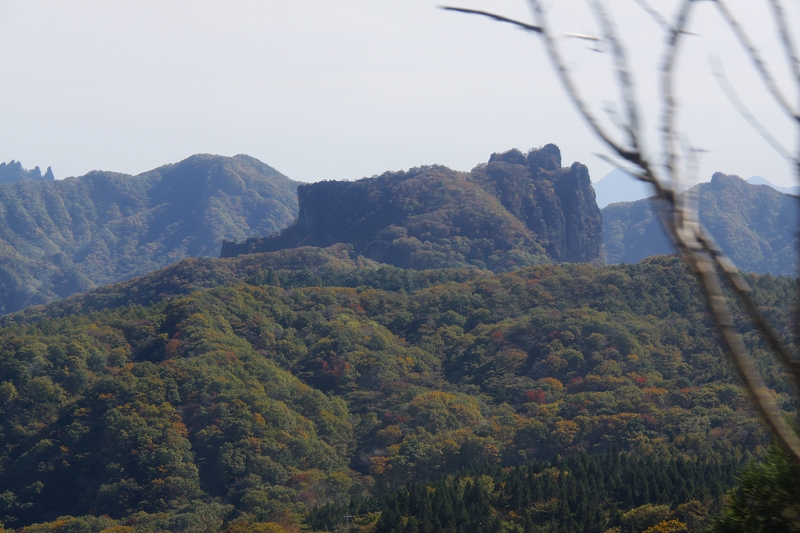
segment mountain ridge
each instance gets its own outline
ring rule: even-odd
[[[524,154],[518,150],[493,154],[488,163],[479,165],[469,173],[457,172],[442,166],[429,166],[348,182],[325,181],[298,186],[299,215],[296,223],[279,233],[238,243],[227,241],[222,244],[221,257],[230,257],[245,253],[264,252],[299,246],[328,246],[337,242],[351,244],[357,254],[402,268],[476,267],[499,271],[550,261],[588,262],[598,259],[601,222],[587,168],[579,163],[562,169],[560,149],[551,144]]]
[[[0,314],[86,290],[94,286],[144,274],[188,256],[216,256],[223,238],[243,238],[256,233],[269,233],[289,224],[296,213],[296,183],[260,161],[245,155],[230,157],[197,154],[177,163],[162,166],[136,176],[95,170],[83,176],[42,183],[26,180],[0,186]]]
[[[751,184],[736,176],[719,173],[713,175],[710,182],[699,184],[690,191],[698,197],[700,219],[722,249],[741,270],[751,272],[795,276],[795,236],[798,214],[796,199],[767,186]],[[657,213],[665,207],[657,201],[654,205],[650,198],[633,202],[610,204],[603,209],[603,247],[607,263],[635,263],[649,256],[674,253],[674,248],[662,228]]]

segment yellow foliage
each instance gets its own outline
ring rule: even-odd
[[[560,420],[555,423],[555,428],[551,433],[551,437],[560,445],[565,446],[571,444],[580,429],[576,422],[569,420]]]
[[[646,529],[643,533],[674,533],[687,531],[687,525],[676,519],[666,521],[662,521],[657,524]]]
[[[546,377],[539,380],[539,383],[542,384],[544,389],[549,390],[553,392],[561,392],[564,387],[561,381],[555,378],[551,377]]]
[[[373,474],[379,475],[391,469],[388,458],[383,456],[375,456],[370,458],[370,472]]]
[[[233,524],[223,531],[223,533],[287,533],[285,529],[279,524],[274,522],[256,523],[243,522],[241,523]]]

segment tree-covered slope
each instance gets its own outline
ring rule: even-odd
[[[432,482],[412,484],[385,501],[375,529],[376,533],[415,533],[441,530],[456,533],[518,531],[522,533],[554,532],[625,533],[699,532],[708,524],[706,502],[718,500],[732,483],[738,463],[734,461],[692,460],[676,457],[619,453],[611,447],[605,454],[589,455],[584,453],[548,462],[536,462],[509,469],[487,468]],[[318,520],[330,529],[332,520]]]
[[[241,239],[256,234],[268,234],[289,225],[297,213],[296,184],[270,167],[248,156],[227,157],[196,155],[176,164],[169,165],[135,176],[103,172],[92,172],[82,177],[39,183],[29,180],[0,185],[0,314],[15,311],[32,304],[40,304],[100,285],[144,274],[186,257],[217,256],[223,239]]]
[[[473,266],[499,271],[548,262],[589,262],[597,259],[600,253],[601,221],[586,167],[577,163],[562,169],[560,151],[554,144],[525,154],[516,150],[492,156],[488,164],[478,166],[470,173],[457,172],[440,166],[424,167],[351,182],[330,181],[304,185],[298,188],[300,211],[296,223],[280,233],[263,238],[252,238],[240,244],[225,242],[221,256],[229,257],[246,253],[273,251],[300,246],[327,246],[337,243],[351,244],[356,253],[377,261],[400,267],[417,269]]]
[[[710,182],[698,185],[689,193],[697,195],[701,221],[726,253],[740,269],[751,272],[796,275],[796,233],[798,214],[797,199],[779,192],[765,185],[752,185],[737,177],[715,173]],[[653,255],[672,253],[674,249],[664,233],[650,199],[633,202],[612,204],[603,209],[603,248],[606,262],[610,264],[625,262],[632,263]]]
[[[737,464],[766,445],[766,434],[719,348],[696,284],[678,260],[662,257],[627,266],[545,265],[499,275],[475,270],[411,271],[368,263],[341,247],[330,250],[307,248],[218,260],[188,260],[151,275],[5,318],[0,340],[0,520],[14,529],[32,522],[55,521],[24,531],[61,533],[60,526],[92,531],[119,526],[120,531],[291,531],[309,518],[308,511],[326,505],[346,505],[351,498],[387,497],[411,482],[490,465],[514,466],[582,451],[601,452],[614,445],[637,454]],[[790,336],[792,280],[765,275],[749,277],[757,300],[783,337]],[[790,385],[749,334],[744,340],[757,357],[779,402],[791,409]],[[630,504],[661,503],[637,497]],[[58,519],[69,514],[96,518]]]

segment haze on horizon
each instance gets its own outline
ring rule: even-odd
[[[465,171],[486,160],[491,153],[516,147],[524,150],[552,142],[561,148],[565,165],[577,160],[587,165],[595,182],[614,168],[593,155],[605,150],[589,133],[565,97],[536,37],[508,25],[437,9],[438,0],[406,0],[401,3],[369,0],[235,1],[122,1],[76,0],[69,2],[33,0],[22,2],[0,1],[0,124],[0,161],[19,160],[27,168],[52,166],[58,179],[100,169],[134,174],[199,153],[250,154],[296,180],[353,179],[434,162]],[[758,174],[779,185],[792,185],[790,167],[736,114],[713,78],[708,56],[720,56],[733,84],[771,131],[789,147],[797,146],[796,133],[771,102],[711,6],[702,5],[692,30],[696,32],[678,78],[683,124],[695,146],[705,149],[698,176],[704,182],[716,171],[748,177]],[[657,96],[655,71],[662,39],[657,25],[630,0],[610,0],[618,23],[628,40],[647,114],[645,121],[653,132],[659,116],[652,112]],[[591,50],[584,41],[565,38],[562,42],[585,92],[598,107],[616,98],[607,70],[608,55]],[[568,1],[554,4],[550,13],[559,33],[598,33],[582,2]],[[774,58],[778,79],[785,79],[784,63],[775,51],[773,26],[750,13],[753,5],[741,0],[733,3],[753,31],[753,38]],[[525,0],[465,0],[452,3],[528,20],[532,19]],[[675,1],[653,3],[666,16],[672,13]],[[649,147],[659,146],[654,136]]]

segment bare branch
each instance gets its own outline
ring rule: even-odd
[[[656,10],[645,1],[647,0],[634,0],[645,12],[649,14],[660,27],[667,33],[672,31],[672,27],[665,17],[663,16]]]
[[[782,443],[796,461],[800,461],[800,439],[787,424],[781,412],[768,390],[756,368],[745,354],[746,350],[742,343],[735,325],[728,310],[721,288],[717,282],[713,271],[710,267],[712,261],[702,261],[696,264],[698,268],[697,273],[720,331],[720,336],[723,346],[730,355],[757,407],[763,418],[774,434]]]
[[[774,18],[780,34],[785,55],[786,54],[790,69],[794,77],[799,89],[800,89],[800,60],[792,39],[789,29],[786,23],[786,18],[781,4],[779,0],[768,0],[772,8]],[[800,122],[800,108],[795,113],[795,117]]]
[[[626,123],[621,119],[617,111],[613,105],[613,102],[604,102],[603,110],[611,122],[619,129],[631,135],[630,129]]]
[[[588,105],[579,92],[559,51],[554,38],[548,30],[546,16],[540,0],[529,0],[540,28],[551,61],[567,93],[580,113],[587,122],[590,128],[618,155],[634,164],[638,165],[641,157],[637,150],[625,147],[616,142],[600,123],[591,111]]]
[[[768,426],[795,459],[800,463],[800,438],[787,426],[781,412],[749,357],[737,331],[719,279],[724,279],[736,298],[743,304],[757,329],[789,371],[800,393],[800,361],[789,353],[763,318],[750,296],[749,287],[734,264],[723,254],[716,243],[699,222],[695,198],[689,194],[680,199],[676,193],[679,182],[678,156],[676,148],[675,118],[677,109],[673,87],[679,45],[688,25],[694,0],[682,0],[673,25],[668,26],[669,32],[661,68],[662,99],[663,103],[662,134],[667,169],[672,187],[665,186],[641,150],[638,138],[638,119],[633,88],[623,48],[600,0],[592,0],[595,13],[613,53],[618,84],[626,104],[627,121],[622,121],[622,128],[628,133],[630,146],[626,147],[616,142],[600,124],[579,92],[548,28],[547,19],[540,0],[530,0],[538,26],[532,26],[484,12],[454,8],[447,9],[482,15],[523,26],[542,35],[551,61],[567,93],[592,130],[621,158],[641,169],[627,172],[653,186],[658,199],[664,201],[665,209],[659,211],[659,217],[665,230],[684,260],[698,278],[719,331],[723,348],[730,356],[755,404]],[[721,0],[715,0],[721,11],[754,62],[763,80],[777,100],[790,110],[757,52]],[[796,61],[785,23],[784,45],[792,61]],[[690,171],[695,165],[696,151],[689,146],[686,153]],[[800,177],[800,157],[795,159]],[[776,17],[782,19],[782,12],[776,10]],[[612,162],[611,158],[599,157]]]
[[[765,86],[776,102],[790,117],[799,120],[798,113],[786,99],[769,71],[767,65],[763,60],[758,50],[752,43],[737,20],[727,7],[723,0],[714,0],[719,12],[720,12],[728,25],[732,30],[749,57]],[[791,47],[791,40],[789,44]]]
[[[722,64],[718,59],[710,58],[712,66],[712,71],[725,95],[737,111],[763,139],[779,153],[783,157],[791,160],[793,157],[768,130],[749,110],[739,97],[726,75]]]
[[[683,0],[676,16],[675,22],[671,27],[661,68],[661,84],[663,105],[662,128],[662,143],[666,160],[665,165],[673,188],[677,188],[677,157],[675,145],[675,123],[676,105],[673,88],[674,77],[673,73],[676,63],[680,40],[688,23],[693,5],[692,0]]]
[[[639,150],[639,121],[632,77],[624,49],[619,40],[614,25],[600,0],[590,0],[591,5],[600,24],[603,37],[610,45],[619,87],[626,112],[626,120],[623,128],[628,135],[631,148],[635,150]]]
[[[532,25],[489,12],[464,8],[448,6],[440,6],[440,9],[470,14],[474,14],[484,16],[495,20],[512,24],[522,28],[526,30],[538,33],[542,33],[542,28],[537,26]]]

